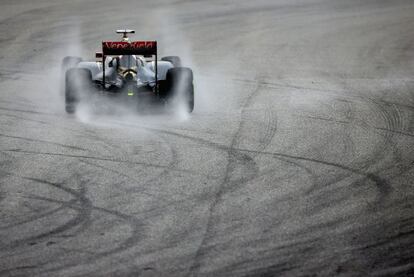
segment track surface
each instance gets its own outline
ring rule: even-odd
[[[304,1],[123,1],[55,1],[1,0],[0,8],[0,276],[359,276],[414,275],[414,1]],[[137,28],[136,38],[159,40],[161,55],[180,54],[186,63],[194,68],[197,94],[195,112],[187,118],[177,114],[137,114],[83,110],[73,117],[63,113],[63,99],[59,91],[59,66],[63,55],[77,54],[92,58],[101,40],[118,38],[113,31],[121,27]]]

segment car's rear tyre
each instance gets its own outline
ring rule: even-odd
[[[61,68],[62,68],[62,72],[64,73],[69,69],[77,66],[82,60],[82,58],[74,56],[67,56],[63,58]]]
[[[166,86],[168,90],[166,96],[167,100],[172,100],[181,104],[185,106],[187,112],[191,113],[194,108],[194,94],[193,77],[193,73],[191,69],[183,67],[177,68],[172,68],[167,71],[166,80]]]
[[[65,81],[64,83],[66,71],[71,68],[73,68],[77,66],[82,60],[82,58],[74,56],[67,56],[65,57],[64,57],[61,64],[61,68],[60,83],[61,83],[60,87],[60,91],[62,94],[63,95],[65,88]]]
[[[181,67],[181,61],[180,57],[176,56],[165,56],[167,57],[162,57],[161,60],[163,61],[167,61],[173,64],[174,67]]]
[[[75,112],[78,104],[81,100],[83,95],[85,95],[88,91],[92,89],[92,77],[91,73],[88,69],[80,68],[71,68],[66,72],[65,77],[65,109],[67,113],[71,114]]]

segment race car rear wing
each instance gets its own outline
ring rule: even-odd
[[[155,56],[155,80],[157,86],[158,80],[157,72],[158,74],[157,65],[157,41],[130,41],[132,42],[126,41],[102,41],[102,51],[103,73],[103,86],[105,86],[105,62],[106,56],[132,55]]]
[[[130,42],[124,41],[115,41],[117,42],[104,41],[102,43],[103,55],[157,55],[157,41],[134,41]]]

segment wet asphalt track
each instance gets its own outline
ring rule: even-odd
[[[0,276],[368,276],[414,276],[414,1],[340,1],[306,0],[290,1],[124,1],[121,5],[114,1],[25,1],[1,0],[0,8]],[[136,28],[138,38],[159,40],[161,55],[180,53],[196,74],[196,110],[190,117],[168,113],[142,113],[137,115],[84,110],[74,117],[63,113],[63,100],[59,92],[59,65],[63,55],[79,53],[92,59],[102,39],[117,39],[113,31],[120,27]]]

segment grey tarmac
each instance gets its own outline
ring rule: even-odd
[[[0,276],[414,276],[414,2],[409,0],[348,0],[166,1],[126,1],[1,0],[0,8]],[[83,106],[72,116],[64,112],[60,66],[64,55],[78,55],[92,60],[102,41],[118,39],[115,29],[135,28],[134,40],[158,40],[160,56],[177,55],[195,72],[195,111],[190,115],[177,111],[134,111],[105,99],[92,106]]]

